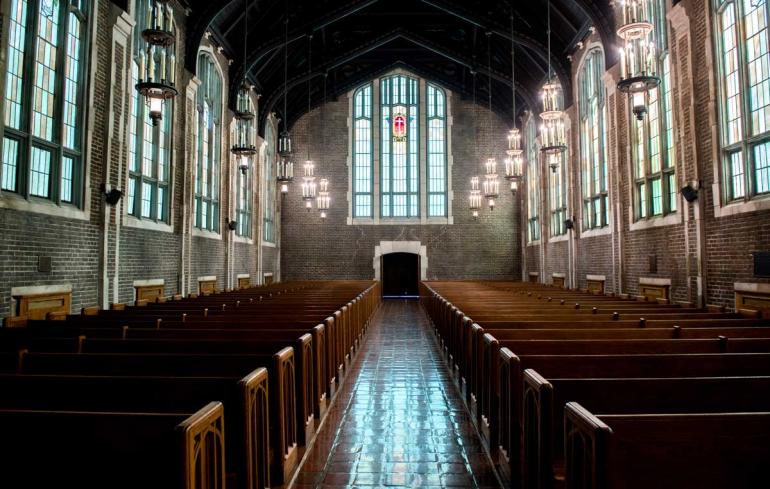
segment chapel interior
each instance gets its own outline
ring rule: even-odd
[[[278,488],[753,489],[770,486],[770,14],[767,0],[0,0],[0,335],[0,487],[11,489],[257,489]]]

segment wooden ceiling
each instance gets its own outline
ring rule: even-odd
[[[284,71],[284,22],[288,15],[288,120],[290,125],[307,111],[308,78],[310,80],[311,106],[322,103],[325,75],[329,100],[378,75],[400,66],[441,84],[467,98],[472,96],[475,71],[478,103],[487,103],[489,76],[492,80],[493,109],[505,118],[512,119],[510,18],[514,17],[516,56],[517,112],[534,106],[539,88],[546,78],[548,67],[546,14],[548,0],[537,0],[512,2],[495,0],[289,0],[186,0],[189,8],[186,67],[194,73],[198,46],[207,30],[233,61],[230,68],[231,90],[235,90],[245,74],[261,96],[261,117],[274,110],[283,119]],[[552,66],[564,86],[568,106],[571,102],[570,68],[568,57],[577,42],[585,38],[591,28],[595,28],[606,44],[614,39],[613,14],[608,0],[552,0]],[[248,22],[248,37],[244,56],[244,24]],[[308,65],[309,47],[312,54],[312,71]],[[492,70],[486,69],[490,53]],[[611,58],[615,50],[605,50]],[[616,61],[608,57],[608,66]]]

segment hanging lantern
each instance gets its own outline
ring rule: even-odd
[[[287,130],[281,133],[278,142],[278,156],[276,179],[281,185],[281,192],[285,194],[288,192],[288,184],[292,182],[294,177],[292,143],[291,138]]]
[[[495,204],[495,199],[497,199],[499,195],[499,181],[496,169],[496,161],[493,157],[486,160],[485,168],[486,170],[485,179],[483,183],[483,188],[484,198],[487,199],[490,210],[494,210]]]
[[[649,91],[659,86],[661,80],[657,75],[657,57],[651,0],[621,0],[621,5],[623,24],[618,30],[618,35],[621,39],[623,44],[620,48],[620,57],[621,75],[617,87],[622,92],[630,94],[632,109],[638,120],[642,120],[647,111]]]
[[[145,13],[145,24],[147,28],[142,31],[142,37],[146,44],[146,48],[139,55],[139,65],[138,82],[134,88],[145,98],[149,108],[149,114],[154,126],[157,126],[162,117],[164,102],[177,96],[178,92],[175,86],[176,60],[174,51],[175,41],[173,14],[168,0],[153,0],[148,3],[148,7]]]
[[[315,165],[312,160],[307,160],[303,166],[304,173],[303,174],[303,181],[301,185],[302,194],[302,198],[308,211],[312,209],[313,202],[316,198],[317,185],[315,181],[314,171]]]
[[[482,204],[482,197],[481,192],[479,188],[479,177],[471,177],[471,188],[469,200],[469,207],[472,212],[474,219],[478,218],[479,214]]]
[[[517,189],[518,181],[523,178],[524,168],[524,159],[523,157],[524,151],[521,144],[521,134],[519,128],[513,128],[508,135],[508,149],[506,152],[508,156],[505,161],[505,179],[510,182],[512,191]]]
[[[548,155],[557,155],[565,152],[567,148],[564,118],[564,113],[562,109],[563,101],[562,89],[560,84],[555,78],[544,84],[542,94],[543,110],[540,115],[542,120],[541,131],[541,151]]]
[[[254,143],[253,121],[256,115],[252,112],[252,106],[249,93],[250,87],[244,81],[239,90],[236,99],[236,106],[234,114],[236,125],[235,132],[235,140],[231,150],[238,163],[238,167],[243,174],[247,172],[251,163],[251,158],[258,152]]]
[[[321,218],[324,219],[327,217],[327,212],[330,207],[330,195],[328,191],[328,179],[321,179],[319,182],[319,190],[317,198],[317,206],[320,213]]]

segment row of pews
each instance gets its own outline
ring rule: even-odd
[[[0,423],[3,441],[0,445],[0,487],[160,488],[199,489],[262,489],[287,483],[307,444],[311,441],[361,342],[370,318],[380,303],[379,283],[368,281],[289,282],[199,296],[170,298],[107,310],[88,310],[47,320],[27,321],[25,328],[0,328]]]
[[[422,282],[420,298],[432,321],[438,340],[486,446],[510,484],[528,489],[700,488],[743,488],[767,486],[770,460],[770,322],[758,311],[727,312],[717,307],[700,308],[615,297],[527,283],[463,282]]]

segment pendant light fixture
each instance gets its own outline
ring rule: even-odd
[[[284,22],[285,26],[284,53],[284,100],[283,123],[284,127],[278,139],[278,157],[276,177],[281,186],[281,193],[284,194],[288,193],[288,186],[293,180],[294,175],[293,169],[294,165],[293,158],[292,140],[288,130],[288,116],[287,109],[288,87],[288,29],[289,19],[288,0],[286,2],[286,9]]]
[[[479,179],[476,175],[471,178],[471,188],[469,196],[469,208],[474,219],[478,218],[482,203],[482,196],[479,187]],[[474,160],[478,158],[478,145],[476,140],[477,136],[477,122],[478,116],[476,96],[476,72],[472,69],[470,73],[472,77],[473,91],[473,133],[474,143],[473,145],[475,156]]]
[[[524,170],[524,162],[521,138],[521,133],[516,123],[516,90],[515,67],[514,18],[513,8],[511,6],[510,26],[511,24],[511,64],[512,110],[513,126],[509,133],[507,138],[508,144],[507,157],[505,161],[505,179],[510,182],[510,188],[513,193],[518,189],[518,182],[523,178]]]
[[[495,201],[499,195],[499,180],[496,169],[497,163],[495,157],[491,157],[486,160],[485,167],[485,179],[483,183],[483,190],[484,196],[487,201],[490,211],[494,211]],[[492,82],[491,59],[491,39],[492,31],[486,33],[487,39],[488,65],[488,106],[487,123],[488,121],[487,135],[488,145],[487,150],[492,152]]]
[[[231,152],[235,157],[240,171],[245,175],[251,166],[251,161],[253,157],[257,152],[254,140],[253,122],[255,118],[255,113],[253,112],[250,94],[251,88],[246,79],[246,74],[237,93],[234,117],[236,124],[236,131],[234,144],[231,148]],[[249,7],[248,0],[244,0],[244,41],[243,45],[244,49],[243,56],[245,61],[247,54],[248,28],[248,15]]]
[[[552,172],[556,172],[560,164],[562,156],[567,148],[563,106],[563,94],[561,84],[553,72],[551,62],[551,4],[549,0],[547,6],[548,70],[548,79],[543,88],[542,95],[543,110],[540,115],[542,120],[541,133],[541,151],[546,155],[548,164]]]
[[[621,76],[617,86],[620,91],[630,95],[632,104],[632,111],[638,120],[642,120],[647,111],[649,91],[659,86],[661,81],[657,74],[657,62],[656,43],[653,20],[653,7],[650,0],[620,0],[623,24],[618,30],[618,36],[623,40],[623,45],[620,49],[620,56]]]
[[[317,207],[320,212],[320,216],[323,220],[327,217],[327,213],[330,207],[331,200],[328,188],[329,182],[327,178],[322,178],[319,183],[319,189],[316,201]],[[321,116],[322,122],[321,126],[322,140],[321,157],[323,166],[325,159],[325,155],[327,150],[326,145],[326,100],[327,80],[328,74],[324,72],[323,97],[323,104],[321,108]]]
[[[175,86],[176,69],[174,21],[171,7],[168,0],[149,0],[147,9],[144,13],[146,27],[141,33],[146,45],[139,55],[138,83],[134,87],[144,98],[149,107],[149,115],[155,127],[162,119],[163,107],[166,100],[172,99],[179,94]]]
[[[310,131],[307,132],[308,137],[306,142],[307,148],[307,158],[303,166],[303,181],[301,185],[302,197],[308,212],[312,209],[314,200],[316,199],[317,186],[314,173],[315,168],[315,164],[310,156],[310,141],[309,139]],[[308,92],[307,96],[308,108],[307,112],[308,122],[308,128],[310,121],[309,117],[311,110],[311,89],[312,67],[312,41],[313,37],[312,34],[308,36],[308,79],[307,88]]]

